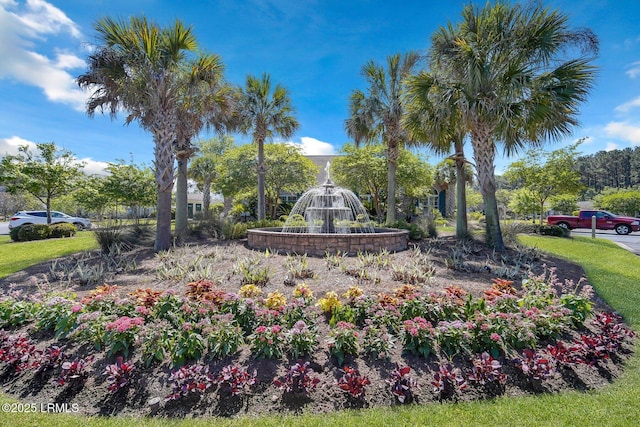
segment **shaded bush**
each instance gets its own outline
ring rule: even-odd
[[[51,230],[49,225],[45,224],[28,224],[20,227],[17,235],[18,241],[22,242],[26,241],[41,240],[46,239],[50,236]]]
[[[544,225],[540,226],[538,232],[542,235],[546,235],[560,237],[570,237],[570,229],[566,228],[556,225]]]

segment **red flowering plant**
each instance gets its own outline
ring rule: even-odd
[[[487,352],[484,352],[471,359],[472,366],[471,370],[466,374],[469,381],[483,386],[494,385],[503,387],[507,380],[506,374],[502,373],[502,364]]]
[[[262,358],[275,359],[279,358],[283,355],[286,341],[286,339],[283,328],[279,325],[265,326],[260,324],[248,338],[251,345],[251,350],[256,358]]]
[[[225,393],[232,396],[236,396],[250,391],[250,388],[257,384],[257,371],[250,372],[236,365],[231,364],[222,368],[221,370],[215,378],[215,382],[218,384],[220,393]]]
[[[0,347],[0,361],[14,368],[17,373],[28,369],[36,369],[40,367],[42,351],[38,350],[32,341],[25,336],[21,335],[9,335],[5,332],[2,338],[2,343]]]
[[[60,376],[56,380],[57,384],[63,386],[69,383],[80,383],[86,380],[91,369],[90,364],[93,360],[93,355],[86,358],[77,358],[72,361],[67,361],[62,364],[62,368]]]
[[[311,374],[314,371],[309,367],[310,362],[303,362],[299,360],[288,369],[284,376],[273,381],[273,384],[278,388],[286,393],[300,393],[307,394],[313,390],[316,387],[320,380],[316,377],[312,377]]]
[[[345,393],[349,396],[356,399],[363,399],[365,394],[365,387],[371,383],[369,379],[361,375],[358,369],[348,366],[344,366],[342,369],[343,375],[337,380],[337,386]]]
[[[216,383],[215,378],[209,371],[209,367],[205,365],[197,364],[185,365],[171,373],[169,380],[174,382],[173,388],[171,393],[165,397],[165,401],[174,400],[189,396],[192,393],[198,393],[202,395],[212,386]]]
[[[454,368],[451,364],[447,363],[439,366],[439,370],[434,375],[434,380],[431,382],[434,387],[433,391],[437,394],[440,399],[448,398],[466,390],[467,384],[465,379],[460,369],[458,368]]]
[[[522,353],[521,357],[514,359],[514,363],[518,369],[520,369],[525,376],[531,380],[543,380],[549,377],[553,371],[552,361],[546,357],[532,349],[524,349]]]
[[[103,374],[107,376],[108,389],[111,393],[115,393],[127,386],[130,382],[133,373],[135,369],[134,365],[130,363],[126,363],[121,356],[118,356],[114,364],[107,365]]]
[[[413,399],[413,392],[415,388],[418,388],[418,384],[416,380],[409,376],[411,369],[409,366],[401,367],[396,363],[395,368],[390,375],[385,381],[390,387],[391,392],[400,403],[410,403]]]
[[[128,355],[130,347],[132,346],[136,339],[140,326],[144,324],[144,319],[141,317],[136,317],[132,318],[127,316],[122,316],[111,322],[108,322],[105,326],[105,345],[109,346],[108,354],[111,355],[121,351],[125,357]]]

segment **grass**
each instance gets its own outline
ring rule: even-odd
[[[71,254],[88,250],[97,249],[98,245],[92,232],[88,231],[78,232],[75,237],[60,239],[51,239],[27,242],[12,242],[9,236],[4,235],[0,237],[0,278],[2,278],[36,264],[55,258]]]
[[[585,393],[573,392],[556,395],[545,395],[514,398],[500,398],[488,401],[457,404],[432,404],[421,406],[395,407],[356,411],[345,411],[320,415],[286,416],[273,416],[260,418],[171,420],[162,419],[117,417],[113,418],[83,417],[57,414],[0,414],[0,425],[43,426],[87,426],[124,427],[134,423],[141,426],[285,426],[324,426],[328,425],[351,426],[420,426],[427,425],[450,426],[621,426],[635,426],[640,418],[640,406],[637,399],[640,394],[640,346],[636,346],[636,353],[628,362],[624,374],[612,384],[600,390]],[[521,242],[576,262],[583,266],[592,285],[636,330],[640,330],[640,295],[636,286],[640,281],[640,258],[604,240],[584,238],[563,239],[557,238],[523,236]],[[0,395],[0,403],[18,402],[5,395]],[[21,403],[29,403],[27,398],[22,398]]]

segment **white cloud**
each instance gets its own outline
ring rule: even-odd
[[[604,129],[607,135],[614,138],[624,141],[628,142],[635,146],[640,145],[640,126],[634,125],[627,122],[611,122],[606,125]]]
[[[609,142],[608,142],[606,146],[605,151],[607,152],[611,151],[616,150],[619,148],[619,145],[615,143]]]
[[[108,162],[96,161],[90,158],[84,158],[78,160],[85,163],[84,169],[83,170],[85,174],[90,175],[99,175],[104,176],[109,174],[105,169],[109,164]]]
[[[55,60],[38,51],[37,41],[46,41],[46,35],[62,35],[67,34],[77,39],[81,36],[79,29],[60,9],[42,0],[28,0],[22,5],[10,0],[0,0],[0,71],[0,77],[41,88],[50,101],[68,104],[79,110],[83,110],[87,95],[78,88],[74,76],[65,70],[84,66],[84,59],[63,50],[58,50]]]
[[[296,146],[301,148],[302,154],[307,155],[330,155],[335,154],[335,148],[330,143],[324,142],[314,138],[310,137],[301,137],[299,143],[291,141],[287,143],[289,143]]]
[[[19,147],[26,145],[31,149],[36,148],[36,143],[16,136],[13,136],[9,138],[0,139],[0,156],[11,155],[17,155],[19,152]]]
[[[616,107],[615,110],[619,112],[625,113],[636,107],[640,107],[640,97],[637,97],[637,98],[622,104]],[[639,71],[640,73],[640,69],[639,67]]]
[[[636,61],[629,66],[629,70],[626,71],[626,73],[631,79],[635,79],[636,77],[640,75],[640,61]]]

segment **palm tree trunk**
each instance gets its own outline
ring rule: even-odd
[[[399,155],[398,144],[390,141],[388,149],[388,193],[387,208],[386,225],[393,225],[396,221],[396,178],[397,162]]]
[[[171,247],[171,200],[174,178],[174,163],[175,159],[172,147],[173,142],[176,136],[173,127],[174,120],[170,117],[161,117],[159,122],[152,127],[154,135],[155,150],[155,171],[157,190],[157,211],[156,238],[154,248],[156,252],[167,250]]]
[[[211,184],[212,180],[208,177],[203,180],[203,207],[204,211],[203,216],[204,220],[210,220],[210,200]]]
[[[456,236],[461,239],[469,238],[467,216],[466,189],[466,181],[465,162],[463,148],[463,142],[461,138],[453,143],[456,151],[455,163],[456,167]]]
[[[223,195],[223,216],[227,216],[233,207],[233,196],[227,196]]]
[[[266,215],[265,214],[266,210],[265,201],[265,174],[266,172],[264,162],[264,140],[258,140],[258,204],[257,208],[258,212],[258,220],[264,220]]]
[[[505,249],[499,222],[499,216],[495,192],[496,190],[494,168],[495,152],[495,145],[491,138],[492,133],[488,126],[482,126],[482,124],[478,124],[472,134],[472,140],[480,190],[483,197],[486,222],[486,242],[488,246],[502,252]]]
[[[176,200],[175,223],[175,231],[177,243],[182,243],[187,233],[188,213],[187,176],[188,157],[178,153],[177,159],[178,169],[177,167],[176,190]]]

